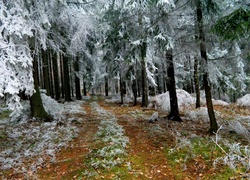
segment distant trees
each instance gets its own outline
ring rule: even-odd
[[[8,77],[0,80],[0,96],[7,96],[7,105],[13,110],[21,109],[19,94],[20,91],[30,97],[32,116],[46,121],[51,119],[44,110],[41,99],[39,87],[43,87],[47,90],[47,94],[53,97],[55,92],[56,99],[61,98],[60,93],[65,92],[65,100],[71,100],[69,91],[71,87],[69,78],[70,74],[69,68],[68,59],[64,58],[64,70],[58,67],[63,65],[62,61],[58,61],[63,57],[75,56],[79,50],[75,47],[85,47],[80,38],[84,39],[87,34],[87,26],[84,25],[82,19],[88,20],[87,16],[84,12],[82,8],[76,5],[70,5],[61,1],[52,1],[48,2],[43,0],[39,1],[11,1],[0,1],[0,8],[0,54],[1,62],[3,62],[3,68],[1,68],[1,77]],[[60,91],[59,86],[63,84],[60,80],[61,74],[58,73],[66,71],[64,79],[65,91]],[[77,97],[79,100],[79,90],[77,87]],[[70,15],[72,14],[77,14],[77,18]],[[88,24],[88,28],[92,27]],[[77,43],[81,43],[79,46]]]

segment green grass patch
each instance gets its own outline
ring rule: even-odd
[[[0,120],[5,118],[9,118],[9,116],[11,112],[10,110],[2,110],[4,111],[0,111]]]
[[[166,154],[167,158],[177,175],[177,171],[190,171],[191,168],[194,171],[199,171],[200,173],[205,175],[204,179],[226,179],[235,175],[235,172],[227,166],[220,164],[215,166],[215,170],[213,164],[216,159],[225,155],[219,147],[215,145],[215,143],[208,137],[195,137],[191,138],[179,137],[177,145],[173,148],[166,148]],[[224,151],[229,149],[224,146],[223,147]],[[180,179],[182,178],[184,177],[180,177]]]

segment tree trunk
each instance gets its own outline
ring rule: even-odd
[[[109,94],[108,81],[108,77],[106,75],[105,80],[105,96],[108,96]]]
[[[38,58],[34,57],[33,62],[33,70],[34,86],[35,90],[34,94],[30,97],[31,113],[32,117],[34,117],[40,120],[42,120],[46,122],[52,121],[53,119],[45,110],[43,105],[39,88],[38,79],[38,64],[37,59]]]
[[[87,95],[86,82],[84,80],[83,85],[83,92],[84,96],[88,96]]]
[[[51,90],[50,94],[51,92],[51,97],[54,98],[54,90],[53,75],[53,69],[52,60],[53,62],[52,55],[52,50],[51,50],[47,52],[49,53],[48,54],[49,58],[48,57],[49,63],[49,76],[50,82],[49,80],[50,84],[50,92]]]
[[[196,100],[196,108],[199,108],[201,106],[200,103],[200,94],[199,79],[199,72],[198,70],[199,66],[199,62],[198,57],[195,57],[194,64],[194,78],[195,84]]]
[[[77,100],[81,100],[82,99],[81,92],[80,82],[79,73],[80,68],[79,67],[79,61],[77,56],[76,59],[74,63],[75,77],[75,84],[76,98]]]
[[[168,80],[167,83],[167,88],[169,92],[170,102],[170,114],[168,115],[168,119],[176,121],[182,121],[179,114],[178,103],[177,95],[176,91],[175,76],[174,69],[173,58],[173,54],[172,49],[166,51],[166,59],[168,64],[167,71]]]
[[[121,76],[121,72],[120,74],[119,84],[120,86],[120,90],[121,104],[125,103],[124,102],[124,99],[123,101],[124,97],[124,93],[122,80]]]
[[[134,98],[133,103],[134,106],[138,105],[137,104],[137,81],[135,77],[134,79],[132,81],[132,90]],[[133,70],[133,74],[135,74],[135,69],[133,68],[132,72]],[[135,76],[136,78],[136,75],[134,75]]]
[[[65,94],[64,81],[64,60],[62,59],[64,59],[62,54],[60,54],[60,69],[61,83],[61,92],[62,98],[65,98]]]
[[[59,100],[60,98],[60,91],[59,76],[58,67],[57,54],[56,52],[52,52],[52,56],[53,70],[54,85],[55,89],[55,100]]]
[[[218,124],[217,124],[214,112],[212,100],[211,89],[209,81],[208,67],[207,63],[208,63],[205,41],[205,36],[203,30],[203,16],[201,6],[201,1],[199,0],[197,2],[197,7],[196,11],[198,26],[199,38],[200,48],[201,58],[204,62],[203,64],[205,72],[204,71],[203,77],[204,89],[205,87],[206,101],[207,106],[210,122],[210,126],[209,133],[211,134],[215,133],[218,129]]]
[[[42,50],[42,56],[43,68],[43,72],[44,86],[46,90],[46,94],[49,96],[51,96],[50,82],[49,75],[49,66],[48,59],[48,55],[47,51]]]
[[[145,40],[141,46],[141,69],[142,73],[141,71],[142,77],[141,76],[142,84],[142,105],[140,106],[144,107],[147,107],[148,105],[148,83],[147,79],[146,64],[146,58],[145,60],[146,56],[147,46]]]
[[[63,55],[63,71],[64,83],[65,101],[72,101],[71,96],[70,82],[69,69],[68,58],[66,54],[64,57]]]

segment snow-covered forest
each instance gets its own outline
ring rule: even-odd
[[[203,124],[206,131],[203,135],[209,137],[214,148],[223,152],[221,156],[213,159],[213,164],[222,164],[250,178],[250,151],[249,146],[250,138],[250,50],[249,38],[250,30],[250,2],[245,0],[169,0],[5,0],[0,0],[0,170],[0,176],[5,179],[21,177],[39,179],[37,172],[48,162],[57,162],[57,153],[66,148],[76,138],[90,134],[93,127],[82,132],[82,127],[95,119],[98,123],[95,138],[108,146],[101,147],[94,155],[92,149],[88,156],[95,155],[85,166],[90,168],[80,174],[82,178],[97,176],[90,169],[109,168],[123,164],[132,172],[133,166],[126,158],[129,153],[125,151],[132,141],[126,132],[121,115],[116,116],[118,112],[113,112],[111,107],[115,104],[124,109],[124,113],[133,118],[144,118],[143,124],[152,128],[158,127],[157,133],[166,133],[165,128],[170,126],[177,129],[171,131],[176,143],[174,148],[160,146],[160,149],[174,154],[183,148],[195,148],[191,141],[179,127],[188,122]],[[241,136],[242,141],[221,140],[226,131]],[[130,107],[134,107],[136,111],[128,111]],[[204,173],[197,173],[200,178]],[[96,161],[100,157],[105,160]],[[183,161],[187,162],[187,155]],[[170,125],[166,122],[175,123]],[[195,137],[190,134],[191,139]]]

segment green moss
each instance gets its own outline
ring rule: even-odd
[[[6,118],[8,118],[11,112],[10,110],[4,110],[0,112],[0,120]]]

